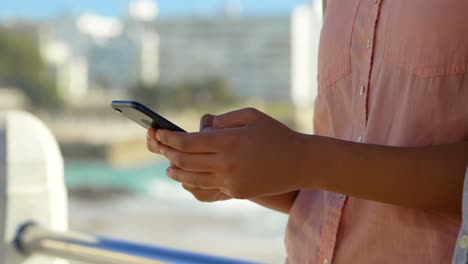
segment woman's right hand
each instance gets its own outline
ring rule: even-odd
[[[225,194],[218,189],[204,189],[194,186],[183,184],[182,183],[182,187],[189,192],[198,200],[202,202],[210,202],[223,201],[233,199],[230,196]],[[156,138],[156,131],[154,128],[150,128],[147,133],[147,148],[152,152],[156,154],[161,154],[160,149],[160,143]],[[202,117],[200,123],[200,131],[204,131],[211,130],[213,126],[213,122],[214,116],[207,114]],[[171,167],[177,168],[177,166],[171,163]]]

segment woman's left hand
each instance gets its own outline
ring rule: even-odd
[[[156,137],[160,144],[160,152],[172,162],[177,167],[169,167],[166,172],[169,177],[186,185],[207,189],[218,189],[232,197],[240,199],[247,199],[259,196],[279,194],[299,189],[301,185],[299,182],[300,176],[301,149],[303,145],[303,136],[295,132],[276,120],[253,108],[248,108],[213,117],[213,131],[196,133],[183,133],[166,130],[157,130]]]

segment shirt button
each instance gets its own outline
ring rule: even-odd
[[[365,92],[366,87],[363,85],[360,87],[360,95],[363,96]]]
[[[323,264],[329,264],[329,263],[328,259],[324,259]]]
[[[357,142],[360,143],[362,142],[362,136],[360,136],[357,138]]]
[[[468,237],[467,235],[463,235],[460,239],[459,243],[459,247],[463,249],[467,249],[468,247]]]
[[[346,196],[344,194],[340,194],[339,197],[339,199],[342,199]]]
[[[372,38],[369,37],[367,40],[367,49],[370,49],[372,45]]]
[[[379,0],[374,0],[374,4],[378,4],[379,2]]]

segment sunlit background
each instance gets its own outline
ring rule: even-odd
[[[283,263],[285,256],[283,239],[287,216],[263,208],[247,201],[231,201],[203,205],[164,175],[168,162],[146,150],[145,143],[145,130],[109,108],[112,99],[139,100],[188,131],[197,131],[199,118],[205,113],[217,114],[244,107],[253,106],[273,116],[297,131],[308,133],[312,131],[313,102],[316,92],[316,70],[317,46],[321,23],[321,1],[299,0],[254,0],[234,1],[212,0],[122,0],[84,1],[58,0],[48,1],[2,1],[0,8],[0,110],[17,109],[30,112],[39,117],[52,131],[59,143],[64,157],[66,182],[69,192],[69,216],[71,229],[151,244],[270,263]]]

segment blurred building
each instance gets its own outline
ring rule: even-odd
[[[241,98],[255,98],[277,101],[281,100],[290,101],[290,73],[291,47],[290,43],[291,23],[289,16],[257,17],[225,16],[210,17],[175,18],[155,21],[155,28],[160,37],[160,83],[168,84],[185,79],[200,79],[212,76],[219,76],[226,79]]]
[[[241,8],[238,1],[227,1],[224,10],[219,16],[209,17],[197,17],[162,19],[156,20],[155,29],[160,37],[160,82],[167,84],[183,79],[195,79],[204,78],[214,75],[224,77],[235,88],[237,93],[243,98],[255,98],[271,101],[291,102],[305,109],[310,113],[317,90],[317,63],[318,43],[322,22],[322,1],[310,0],[308,4],[299,5],[291,15],[275,16],[259,16],[246,17],[241,15]],[[311,118],[307,121],[311,123]]]
[[[90,71],[90,79],[98,86],[105,86],[112,89],[126,90],[138,83],[142,83],[148,85],[153,85],[157,83],[159,78],[159,38],[152,25],[156,18],[158,10],[155,2],[151,0],[131,0],[126,15],[121,20],[113,19],[116,26],[115,34],[99,41],[94,41],[88,51],[88,55]],[[90,28],[94,27],[95,23],[89,23]]]
[[[138,83],[153,84],[158,82],[169,86],[186,79],[197,80],[213,77],[224,78],[241,98],[256,98],[269,101],[291,101],[290,85],[291,81],[291,18],[287,16],[255,17],[241,17],[241,7],[237,1],[227,1],[224,10],[215,16],[195,17],[181,17],[156,20],[157,8],[154,2],[150,0],[130,1],[126,15],[123,19],[108,18],[90,14],[64,15],[50,22],[43,45],[46,49],[47,58],[56,65],[57,79],[66,98],[80,98],[94,88],[105,87],[114,90],[126,90]]]
[[[93,92],[93,89],[124,90],[138,83],[143,83],[152,85],[158,82],[159,40],[157,35],[152,28],[152,24],[157,14],[157,7],[154,1],[148,0],[132,0],[129,4],[126,16],[120,20],[116,18],[105,17],[88,13],[76,14],[65,14],[47,22],[41,31],[41,48],[43,56],[53,69],[59,87],[63,96],[71,104],[79,102],[86,95]]]
[[[66,14],[47,21],[41,28],[40,41],[42,54],[49,64],[63,96],[71,103],[78,102],[83,98],[96,90],[105,90],[109,93],[126,92],[137,84],[142,83],[150,86],[159,83],[169,87],[184,80],[197,80],[214,77],[223,78],[235,89],[236,94],[242,98],[254,98],[266,101],[294,102],[299,105],[311,105],[315,96],[317,42],[322,20],[316,14],[317,6],[308,5],[299,7],[290,15],[262,16],[242,16],[239,1],[229,0],[218,15],[185,17],[157,18],[158,8],[154,0],[131,0],[123,18],[111,18],[88,13],[76,14]],[[317,4],[322,1],[310,1]]]

